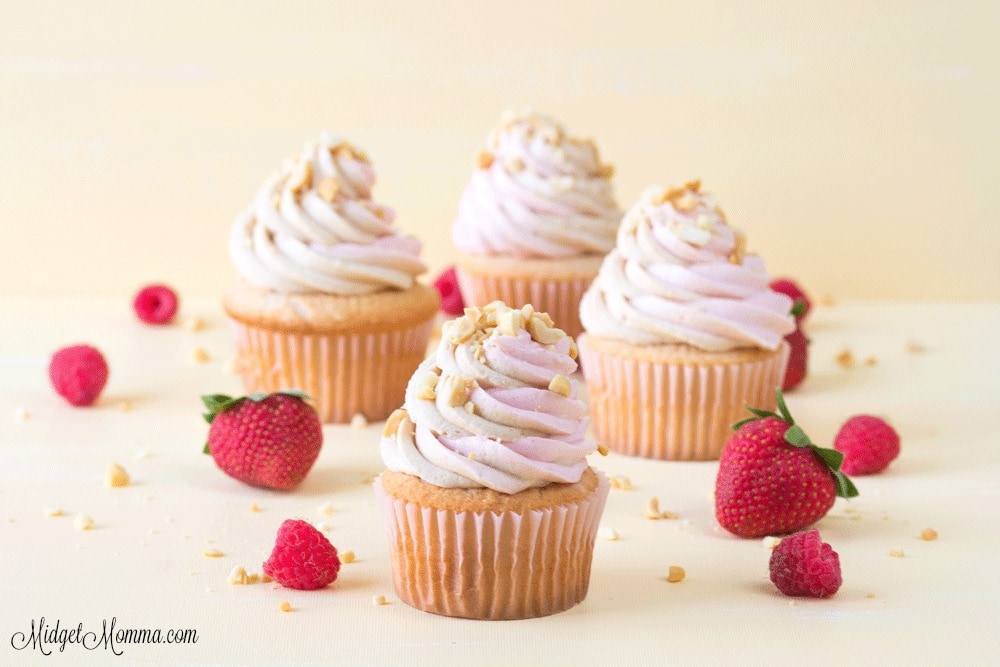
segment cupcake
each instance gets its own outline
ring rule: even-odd
[[[419,258],[420,243],[395,229],[392,210],[371,200],[376,175],[367,157],[347,142],[324,135],[264,182],[251,206],[235,220],[228,246],[240,278],[224,299],[224,308],[234,323],[238,369],[248,392],[271,392],[287,389],[302,389],[315,399],[317,411],[325,422],[345,423],[360,413],[370,421],[385,419],[402,401],[406,382],[423,358],[439,302],[438,292],[415,281],[426,268]]]
[[[580,334],[579,307],[581,296],[596,275],[604,255],[614,246],[615,231],[622,214],[613,196],[611,165],[602,164],[593,141],[567,136],[562,126],[546,116],[533,113],[506,116],[500,129],[489,137],[489,151],[479,154],[478,166],[462,196],[452,236],[460,252],[458,260],[458,279],[467,304],[481,306],[498,299],[517,307],[529,303],[550,315],[571,337]]]
[[[766,409],[775,408],[775,387],[780,387],[789,352],[783,337],[795,329],[791,299],[770,289],[764,263],[758,256],[746,253],[744,234],[731,226],[711,196],[701,192],[698,180],[677,188],[649,187],[625,216],[618,231],[616,248],[607,256],[594,283],[582,299],[581,318],[587,333],[580,340],[581,365],[588,385],[591,415],[597,439],[619,453],[657,459],[692,460],[717,459],[734,423],[745,415],[744,404]]]
[[[596,447],[586,438],[587,408],[577,397],[575,343],[543,313],[534,312],[530,305],[516,311],[499,302],[467,310],[465,315],[447,323],[435,353],[423,362],[407,386],[405,405],[386,422],[380,450],[387,468],[373,484],[388,530],[395,588],[400,599],[417,609],[447,616],[493,620],[539,617],[565,610],[582,601],[587,593],[594,542],[609,487],[607,477],[588,466],[586,458]]]

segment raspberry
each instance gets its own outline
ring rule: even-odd
[[[278,530],[275,546],[269,558],[263,565],[263,572],[285,587],[300,590],[312,590],[322,588],[336,580],[341,565],[336,549],[321,532],[303,519],[285,520]]]
[[[95,402],[105,385],[109,374],[107,362],[101,352],[93,346],[82,344],[62,348],[52,356],[49,367],[49,375],[51,383],[56,392],[74,406],[88,406]]]
[[[770,579],[783,594],[790,596],[806,596],[822,598],[831,596],[838,590],[842,583],[838,554],[830,546],[822,541],[818,530],[814,529],[794,534],[782,540],[772,552],[769,565]]]
[[[143,287],[135,296],[133,302],[134,311],[140,320],[149,324],[166,324],[174,317],[178,309],[178,295],[169,287],[160,283]]]
[[[841,468],[846,474],[863,475],[878,473],[884,470],[900,453],[900,438],[894,429],[880,418],[868,415],[857,415],[849,419],[841,428],[834,441],[834,448],[844,454]]]
[[[441,308],[446,314],[453,315],[459,315],[463,314],[465,305],[458,285],[455,266],[451,266],[441,273],[435,280],[433,284],[441,296]]]
[[[779,278],[772,281],[770,284],[771,289],[776,292],[782,293],[793,299],[793,307],[792,312],[797,322],[803,321],[811,310],[812,305],[811,301],[799,285],[789,278]]]

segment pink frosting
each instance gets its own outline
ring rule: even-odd
[[[492,326],[483,326],[469,339],[459,343],[450,341],[447,328],[437,352],[424,362],[412,378],[407,389],[405,407],[408,413],[396,433],[383,438],[382,456],[389,469],[416,475],[428,483],[450,488],[490,488],[507,494],[556,482],[569,483],[578,481],[587,465],[586,456],[596,448],[586,439],[587,407],[577,396],[577,382],[567,377],[576,370],[576,362],[570,355],[573,340],[564,335],[552,345],[542,345],[523,329],[511,336]],[[462,405],[450,406],[449,387],[458,382],[469,390]],[[439,375],[433,400],[420,395],[429,374]],[[558,374],[568,381],[569,396],[548,388]]]
[[[491,140],[491,152],[482,154],[481,167],[473,175],[461,198],[459,214],[454,226],[454,241],[459,248],[473,254],[557,258],[588,254],[604,254],[613,247],[620,211],[614,199],[609,168],[601,164],[596,148],[592,142],[566,137],[563,128],[553,120],[538,114],[527,113],[509,118]]]
[[[790,299],[769,289],[770,278],[760,257],[744,253],[742,233],[728,225],[711,196],[701,193],[697,184],[693,183],[681,189],[672,189],[672,197],[666,197],[663,188],[650,187],[622,220],[616,248],[606,257],[598,276],[581,302],[581,321],[589,334],[620,339],[638,345],[684,343],[710,352],[746,347],[776,350],[785,335],[794,330]]]

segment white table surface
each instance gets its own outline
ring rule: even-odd
[[[845,418],[860,412],[886,416],[902,435],[902,455],[883,475],[855,478],[861,497],[838,503],[817,528],[840,554],[844,584],[831,600],[784,598],[767,580],[768,551],[759,540],[740,540],[716,527],[712,501],[716,463],[656,462],[595,454],[592,463],[610,475],[628,476],[634,490],[612,490],[603,522],[621,537],[596,544],[589,595],[581,605],[553,617],[508,623],[456,620],[415,611],[395,598],[384,531],[367,480],[381,469],[377,448],[381,428],[324,427],[325,447],[303,486],[287,494],[254,489],[224,476],[201,451],[208,426],[201,420],[200,394],[239,392],[238,380],[224,371],[233,350],[227,325],[216,302],[183,303],[177,325],[150,328],[133,319],[128,300],[38,300],[3,298],[0,306],[0,664],[407,664],[1000,664],[1000,529],[1000,304],[840,304],[816,309],[808,325],[813,344],[809,379],[787,398],[793,414],[818,443],[829,443]],[[229,586],[226,575],[238,564],[258,572],[281,521],[296,516],[327,525],[334,546],[357,553],[357,562],[343,566],[337,583],[322,591],[298,592],[270,584]],[[43,617],[51,625],[97,631],[114,617],[118,628],[194,628],[197,644],[119,645],[122,656],[73,644],[45,659],[37,649],[14,650],[11,640]],[[50,390],[46,368],[55,348],[86,341],[103,349],[111,367],[110,382],[96,407],[72,408]],[[134,480],[127,489],[104,488],[105,467],[113,461],[124,465]],[[845,370],[833,360],[844,346],[877,364]],[[650,496],[681,519],[650,522],[642,514]],[[674,585],[664,580],[670,564],[685,567],[687,579]],[[72,527],[76,513],[91,515],[96,525],[85,533]],[[205,329],[189,332],[180,323],[191,315],[205,319]],[[926,526],[939,531],[939,539],[928,543],[918,536]],[[190,360],[196,346],[212,355],[206,364]],[[911,340],[927,347],[920,355],[906,350]],[[225,557],[205,558],[205,549],[219,549]],[[294,612],[279,612],[281,600],[292,602]],[[390,604],[375,607],[372,597],[382,594]],[[328,517],[317,512],[327,502],[334,510]],[[61,508],[63,516],[47,517],[47,508]]]

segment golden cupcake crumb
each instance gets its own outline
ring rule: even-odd
[[[548,389],[564,397],[569,397],[572,390],[570,382],[566,377],[561,374],[556,374],[549,383]]]
[[[683,581],[686,575],[685,569],[681,566],[671,565],[668,570],[668,574],[666,580],[671,583],[677,583]]]
[[[280,602],[278,607],[281,612],[291,612],[293,609],[291,603],[286,600]]]
[[[921,539],[925,541],[932,541],[937,539],[938,535],[937,531],[932,528],[927,528],[923,529],[920,535]]]
[[[127,471],[119,464],[112,462],[107,467],[105,478],[105,485],[109,488],[120,488],[127,487],[130,482],[130,477]]]
[[[356,430],[362,430],[366,428],[370,424],[364,414],[360,413],[356,413],[352,418],[350,424],[351,427]]]
[[[378,606],[382,606],[388,604],[387,600],[384,595],[379,594],[372,597],[372,601],[373,605]]]
[[[209,558],[219,558],[224,556],[225,554],[218,550],[214,549],[211,549],[203,551],[203,556]]]
[[[94,524],[94,520],[89,516],[85,514],[77,514],[74,518],[73,523],[73,527],[78,530],[83,531],[90,530]]]
[[[855,365],[855,358],[850,348],[845,347],[835,358],[836,363],[845,369],[852,369]]]

